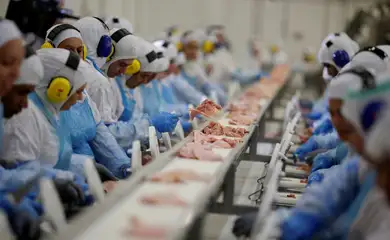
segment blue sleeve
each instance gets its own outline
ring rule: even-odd
[[[298,201],[295,207],[291,210],[291,214],[283,223],[281,227],[283,240],[310,239],[314,234],[331,225],[341,214],[345,212],[358,193],[360,184],[359,181],[359,158],[354,158],[338,167],[328,171],[325,177],[321,183],[314,183],[309,187],[306,190],[302,197]]]
[[[121,148],[116,140],[107,127],[103,123],[97,124],[96,134],[95,138],[91,141],[91,147],[94,153],[95,159],[98,163],[103,165],[109,169],[116,177],[120,178],[124,178],[127,176],[126,169],[130,168],[131,164],[131,160],[127,156],[123,149]],[[130,144],[133,142],[131,140]]]
[[[330,133],[333,131],[333,126],[331,120],[329,118],[325,118],[319,125],[314,128],[313,135],[325,134]]]
[[[187,104],[191,104],[195,106],[196,106],[202,102],[203,100],[207,98],[207,97],[183,79],[182,78],[178,76],[174,81],[172,85],[172,89],[175,93],[177,99]]]
[[[257,73],[247,74],[243,73],[240,71],[233,71],[235,72],[231,73],[231,77],[232,79],[237,81],[242,84],[249,84],[261,79],[265,74],[261,73],[262,72]]]
[[[21,166],[17,168],[13,169],[4,169],[4,168],[0,166],[0,192],[7,191],[11,191],[17,189],[22,186],[26,184],[27,182],[35,177],[39,174],[40,170],[40,165],[38,161],[31,161],[28,163],[24,164]]]
[[[338,136],[336,132],[334,130],[334,132],[327,134],[323,135],[319,135],[313,136],[312,137],[317,144],[317,149],[331,149],[337,147],[337,146],[341,141]]]

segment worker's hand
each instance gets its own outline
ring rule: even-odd
[[[303,162],[305,160],[305,156],[309,153],[312,152],[317,149],[317,145],[316,141],[312,138],[310,138],[306,143],[297,148],[297,149],[294,154],[298,159],[298,160]]]
[[[14,205],[8,215],[11,228],[17,237],[17,239],[36,240],[40,238],[41,233],[40,226],[41,222],[39,217],[37,213],[31,205],[26,197],[19,205]]]
[[[324,177],[324,173],[321,171],[317,171],[312,173],[311,173],[308,178],[308,182],[307,186],[309,186],[313,183],[318,183],[322,182],[322,181]]]
[[[314,158],[312,168],[312,173],[318,170],[323,169],[327,169],[333,166],[333,162],[331,157],[327,155],[319,154]]]
[[[309,120],[314,121],[318,120],[322,117],[322,113],[318,112],[310,112],[312,113],[305,114],[304,117]]]
[[[333,127],[332,123],[330,119],[326,119],[324,122],[313,131],[313,135],[317,135],[324,134],[328,133],[332,131]]]
[[[281,240],[293,240],[312,239],[313,234],[314,234],[316,229],[319,227],[315,218],[309,213],[302,212],[297,210],[297,211],[291,213],[291,215],[285,219],[281,225],[282,235]]]
[[[179,120],[178,116],[175,114],[173,114],[165,112],[161,112],[161,113],[157,115],[151,119],[152,125],[156,127],[157,131],[161,132],[173,132]]]
[[[181,121],[181,124],[185,133],[189,133],[192,129],[192,125],[191,122],[185,121]]]
[[[72,181],[68,180],[58,179],[54,179],[54,184],[56,188],[62,203],[65,204],[73,206],[79,206],[84,204],[85,200],[85,196],[81,187]]]

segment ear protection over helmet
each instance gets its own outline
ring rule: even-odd
[[[360,123],[364,132],[370,131],[368,130],[372,127],[376,120],[378,115],[385,105],[385,102],[381,99],[376,99],[369,102],[363,109],[360,114]],[[351,73],[359,77],[361,80],[362,85],[361,92],[374,89],[376,88],[376,83],[374,75],[370,72],[363,68],[354,68],[342,73]]]
[[[202,47],[202,51],[207,54],[213,52],[215,48],[215,44],[211,41],[210,40],[207,40],[203,41]]]
[[[119,42],[123,37],[130,35],[133,35],[127,29],[123,28],[119,30],[118,30],[113,34],[111,36],[112,42],[113,40],[112,46],[112,50],[106,61],[108,62],[111,61],[114,55],[116,50],[115,48],[115,44]],[[138,59],[133,59],[132,63],[128,66],[125,72],[126,75],[131,75],[140,71],[141,65]]]
[[[388,55],[381,49],[377,47],[368,47],[361,49],[357,54],[356,52],[355,57],[358,53],[365,52],[369,52],[373,53],[378,56],[381,60],[385,60],[383,59],[388,58]]]
[[[111,37],[107,35],[103,35],[100,39],[98,44],[97,51],[97,56],[106,58],[107,57],[111,54],[112,50],[112,42]],[[103,27],[107,30],[109,30],[109,28],[103,20],[97,17],[93,17],[97,20],[102,23]]]
[[[164,57],[163,53],[161,52],[156,53],[156,52],[152,50],[152,51],[146,54],[145,57],[148,63],[151,63],[156,60]],[[133,66],[133,64],[129,65],[129,66],[127,69],[125,74],[127,75],[131,75],[135,74],[139,72],[141,67],[141,62],[137,60],[138,61],[132,61],[135,62],[140,65]]]
[[[335,64],[338,68],[342,68],[351,61],[349,54],[343,49],[339,49],[332,53],[332,59]],[[325,45],[329,48],[335,44],[330,40],[325,43]],[[337,36],[340,36],[340,33],[336,33],[333,35]]]
[[[46,38],[47,39],[41,47],[42,48],[56,48],[56,47],[53,43],[54,41],[60,33],[66,30],[70,30],[70,29],[80,32],[77,28],[69,24],[65,24],[67,23],[59,25],[52,29]],[[85,60],[87,56],[87,49],[85,45],[83,43],[83,60]]]
[[[73,88],[73,87],[67,77],[57,76],[53,77],[48,85],[46,93],[48,100],[52,103],[60,103],[66,101],[70,94]],[[68,58],[65,64],[65,66],[75,71],[77,71],[78,67],[80,63],[80,59],[79,55],[74,52],[70,51]]]

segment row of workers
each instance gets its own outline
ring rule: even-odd
[[[188,112],[190,104],[196,106],[212,95],[222,105],[226,103],[227,92],[225,79],[248,84],[260,78],[263,73],[245,74],[237,70],[225,44],[221,27],[215,26],[207,32],[198,30],[185,32],[179,38],[170,31],[166,31],[166,36],[151,43],[133,34],[132,25],[124,18],[110,18],[105,21],[96,17],[85,17],[72,24],[59,24],[49,28],[42,49],[35,52],[28,46],[24,46],[22,34],[13,22],[5,19],[0,20],[0,76],[1,116],[0,207],[4,211],[15,234],[21,239],[37,239],[41,233],[40,224],[44,210],[39,200],[39,188],[32,182],[41,176],[52,179],[66,210],[91,205],[94,201],[84,177],[84,164],[87,159],[93,159],[104,183],[109,185],[132,174],[131,149],[133,141],[138,140],[147,145],[149,126],[154,126],[159,133],[172,132],[179,121],[187,132],[191,130]],[[18,204],[8,197],[30,183],[31,187]],[[215,76],[208,72],[199,55],[208,56]]]
[[[388,146],[386,135],[390,133],[387,127],[390,119],[389,98],[390,71],[389,66],[390,45],[384,45],[362,48],[345,33],[335,33],[328,36],[322,41],[317,60],[323,65],[323,77],[327,84],[327,88],[323,96],[314,105],[309,114],[303,115],[308,127],[304,142],[295,152],[295,156],[300,162],[312,161],[311,172],[308,178],[308,186],[302,196],[297,202],[296,206],[286,212],[280,211],[283,216],[280,226],[282,235],[281,239],[291,240],[314,239],[370,239],[381,240],[388,239],[390,232],[390,166]],[[257,212],[237,218],[232,231],[236,236],[249,235],[255,220]],[[314,159],[310,156],[316,153]]]

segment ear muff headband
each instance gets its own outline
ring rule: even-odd
[[[53,77],[48,86],[46,94],[48,99],[51,103],[60,103],[66,101],[70,94],[73,88],[69,80],[65,77],[57,76],[58,77]],[[65,64],[65,66],[73,70],[73,71],[77,71],[78,67],[80,63],[80,59],[79,55],[71,51],[70,52],[68,58]]]
[[[112,51],[112,41],[111,37],[107,35],[103,35],[100,39],[97,48],[97,56],[107,58],[110,54]],[[109,30],[109,28],[102,19],[101,19],[97,17],[92,17],[94,18],[100,22],[107,31]]]
[[[51,30],[47,37],[48,42],[47,40],[41,47],[42,48],[54,48],[57,46],[54,46],[53,42],[60,33],[66,30],[72,29],[78,32],[80,32],[77,28],[69,24],[61,24]],[[86,60],[87,54],[87,48],[84,43],[83,46],[83,60]]]
[[[342,68],[350,62],[350,57],[348,53],[344,50],[343,49],[339,49],[332,53],[332,59],[335,64],[338,68]],[[335,44],[330,40],[328,41],[327,41],[325,45],[329,48]],[[335,36],[340,36],[340,34],[336,35],[337,34],[336,32]]]
[[[376,88],[376,83],[375,78],[373,74],[367,70],[361,67],[357,68],[356,68],[348,70],[344,72],[341,73],[343,74],[350,73],[355,75],[359,77],[360,80],[361,78],[362,87],[362,91],[368,90]]]
[[[123,37],[130,35],[132,35],[127,29],[123,28],[119,30],[117,30],[113,35],[112,33],[111,38],[114,43],[118,43]],[[111,48],[110,53],[107,57],[106,62],[107,62],[111,61],[116,51],[115,46],[115,44],[112,44]]]
[[[364,52],[369,52],[373,53],[383,60],[386,58],[388,58],[388,55],[381,49],[377,47],[368,47],[364,48],[358,52],[355,56],[359,53]]]

